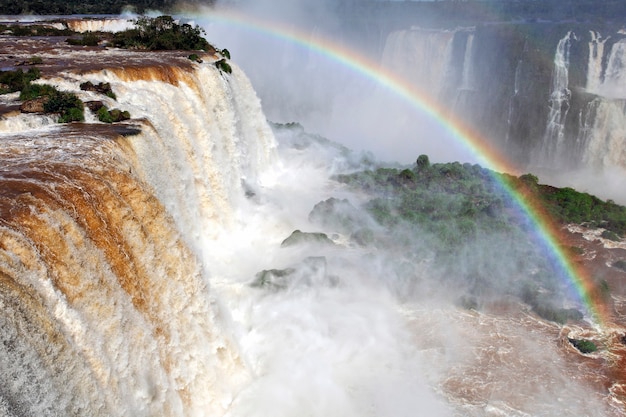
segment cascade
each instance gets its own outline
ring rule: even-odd
[[[108,106],[130,110],[134,124],[104,125],[89,115],[87,124],[51,125],[49,117],[8,114],[0,124],[2,139],[0,181],[3,192],[0,198],[0,347],[0,374],[7,377],[0,390],[1,415],[132,415],[137,416],[222,415],[240,384],[249,377],[230,334],[224,331],[225,320],[217,296],[210,290],[203,241],[235,221],[234,205],[261,183],[259,174],[272,162],[275,140],[260,110],[260,103],[244,74],[233,64],[233,73],[226,76],[209,63],[189,68],[175,66],[112,68],[99,71],[66,72],[44,81],[77,94],[85,101],[98,98]],[[118,101],[77,88],[82,81],[110,82]]]
[[[116,32],[126,30],[134,27],[133,19],[120,17],[118,18],[81,19],[70,19],[64,20],[64,23],[67,28],[76,32]]]
[[[565,125],[565,121],[567,117],[570,106],[571,93],[569,86],[570,47],[572,41],[575,37],[574,33],[570,31],[567,35],[560,40],[557,46],[554,58],[554,67],[552,77],[552,84],[550,96],[548,119],[545,133],[541,145],[537,159],[544,161],[554,161],[561,162],[559,154],[560,149],[563,145]]]
[[[465,53],[463,61],[463,66],[461,83],[460,88],[466,90],[473,89],[475,81],[474,66],[472,65],[472,61],[474,50],[474,39],[475,35],[472,33],[468,35],[465,49]]]
[[[115,104],[129,111],[135,117],[144,119],[141,136],[143,140],[126,140],[125,144],[133,158],[133,166],[141,178],[153,187],[156,195],[170,213],[176,213],[175,219],[178,228],[197,254],[201,254],[205,247],[201,242],[215,237],[216,230],[234,222],[234,208],[246,192],[245,187],[254,187],[260,180],[257,175],[272,163],[275,144],[273,136],[263,116],[259,101],[245,75],[236,67],[228,78],[211,66],[203,65],[191,73],[176,67],[162,67],[143,69],[138,72],[131,68],[115,68],[87,75],[75,76],[67,73],[63,79],[52,79],[55,84],[69,88],[87,80],[95,83],[105,81],[110,83],[114,91],[119,91],[120,99]]]
[[[609,37],[603,38],[599,32],[595,31],[590,31],[589,51],[586,87],[591,92],[597,92],[602,83],[603,76],[602,63],[604,56],[605,43],[611,38]]]
[[[602,85],[602,88],[604,95],[610,98],[626,98],[626,40],[622,39],[613,44],[610,51]]]

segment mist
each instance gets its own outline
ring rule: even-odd
[[[539,288],[542,303],[552,308],[585,310],[575,292],[552,268],[550,258],[529,234],[487,234],[444,255],[439,236],[401,222],[393,229],[384,229],[364,211],[370,197],[336,182],[334,176],[396,163],[410,167],[419,154],[428,154],[433,161],[477,162],[474,156],[435,118],[372,79],[319,52],[283,37],[284,27],[323,45],[327,39],[374,60],[381,57],[385,37],[358,38],[358,32],[343,26],[338,2],[266,1],[218,2],[216,18],[209,9],[195,19],[207,30],[207,38],[219,48],[228,48],[235,63],[245,70],[261,100],[265,114],[272,123],[297,124],[273,129],[279,144],[280,162],[268,173],[254,199],[248,202],[237,230],[230,230],[207,250],[215,276],[212,283],[229,312],[245,362],[252,371],[251,380],[235,398],[229,416],[336,415],[346,416],[423,415],[447,416],[538,415],[607,415],[606,396],[584,381],[568,339],[585,332],[577,325],[562,326],[536,318],[523,295],[528,288]],[[290,247],[283,244],[296,231],[312,234],[323,233],[330,242],[304,240]],[[315,212],[329,206],[331,215],[349,222],[332,222]],[[260,21],[277,29],[278,35],[253,23]],[[374,237],[364,242],[358,239],[362,232]],[[223,10],[236,7],[235,17]]]
[[[510,287],[520,284],[519,261],[529,248],[523,234],[515,241],[509,236],[487,235],[477,243],[457,250],[454,266],[437,259],[437,237],[403,224],[390,231],[380,226],[363,208],[370,197],[351,190],[333,179],[336,175],[376,167],[378,163],[294,126],[274,126],[280,161],[264,175],[256,195],[241,206],[238,226],[224,231],[207,249],[212,273],[211,286],[227,313],[242,359],[252,374],[229,408],[228,416],[413,416],[572,415],[606,416],[602,397],[576,377],[582,372],[564,356],[559,325],[529,317],[526,305],[515,299]],[[304,234],[323,233],[327,239],[302,239],[285,244],[296,229]],[[364,241],[354,232],[367,227],[374,237]],[[523,272],[528,274],[545,260],[533,259]],[[474,272],[479,268],[485,282],[476,285]],[[473,308],[459,305],[464,300],[478,300]],[[559,294],[568,299],[566,287]],[[580,332],[573,326],[566,334]]]
[[[303,0],[294,2],[249,1],[237,3],[234,22],[228,17],[219,17],[224,10],[232,10],[232,3],[217,3],[218,18],[212,18],[210,10],[196,20],[207,30],[207,37],[220,48],[228,48],[234,59],[244,70],[251,80],[262,101],[264,110],[269,120],[282,123],[295,122],[301,123],[307,131],[316,133],[356,150],[371,152],[381,160],[410,164],[419,154],[426,153],[435,161],[459,160],[465,162],[476,162],[475,158],[446,130],[446,126],[370,76],[349,68],[330,55],[286,38],[281,32],[294,30],[305,41],[325,45],[330,43],[355,52],[374,63],[378,62],[384,39],[377,37],[364,39],[354,27],[347,27],[340,20],[345,13],[340,8],[341,3],[331,1],[313,2]],[[272,29],[254,27],[256,21],[277,29],[275,33],[269,33]]]

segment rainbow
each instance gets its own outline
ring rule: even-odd
[[[441,105],[406,80],[369,59],[328,39],[318,36],[312,38],[309,34],[277,21],[264,20],[229,9],[208,9],[204,12],[194,13],[190,17],[197,19],[201,22],[216,22],[241,28],[296,44],[336,62],[387,89],[410,104],[413,108],[433,119],[456,141],[460,144],[482,165],[496,172],[516,173],[515,167],[506,157],[492,147],[476,132],[457,118]],[[532,224],[537,238],[552,257],[557,266],[573,287],[590,315],[601,328],[607,326],[611,322],[609,309],[604,303],[590,274],[582,265],[574,262],[565,251],[562,244],[564,233],[542,206],[523,190],[515,189],[504,181],[500,181],[501,185],[509,194]]]

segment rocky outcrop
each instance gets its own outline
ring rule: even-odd
[[[303,243],[309,243],[325,245],[334,245],[334,243],[326,234],[317,232],[303,232],[299,230],[295,230],[292,234],[281,243],[281,247],[286,247],[295,245]]]
[[[49,98],[47,95],[43,97],[39,97],[31,100],[24,101],[20,106],[20,111],[23,113],[45,113],[44,105],[48,102]]]

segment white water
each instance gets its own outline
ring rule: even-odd
[[[599,32],[594,31],[590,31],[589,53],[587,73],[587,89],[592,92],[598,91],[603,82],[603,76],[602,63],[604,56],[605,43],[611,38],[609,37],[603,38]]]
[[[559,152],[563,146],[568,146],[563,143],[564,137],[565,121],[569,111],[571,92],[569,88],[569,80],[570,48],[572,40],[576,38],[573,32],[568,32],[567,35],[560,40],[557,46],[554,58],[554,65],[550,98],[549,111],[546,129],[539,153],[536,158],[538,161],[559,161]]]

